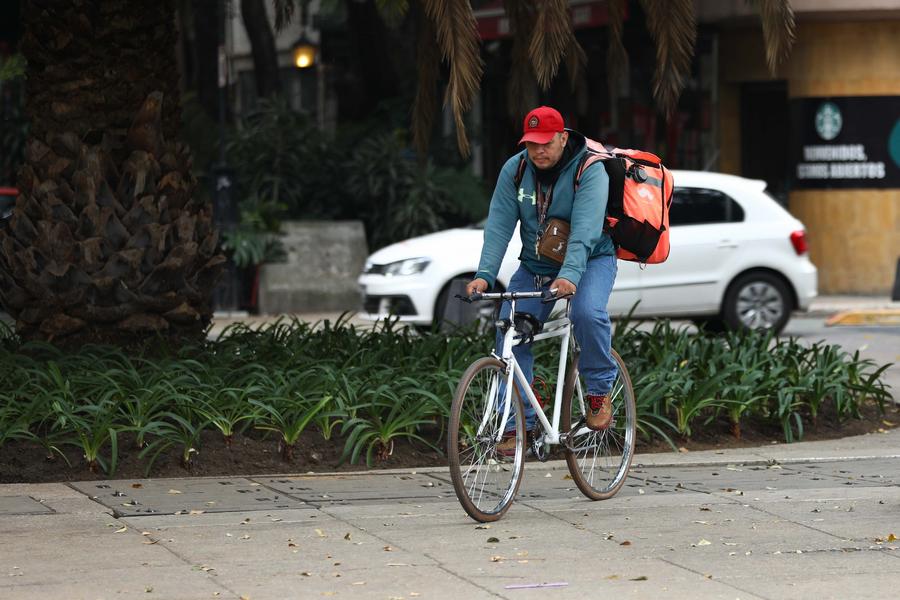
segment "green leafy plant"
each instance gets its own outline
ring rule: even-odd
[[[349,458],[351,463],[355,463],[364,451],[367,465],[371,466],[374,460],[385,461],[392,455],[395,440],[404,438],[421,442],[438,452],[437,447],[416,432],[416,427],[431,423],[431,410],[427,400],[412,394],[399,394],[391,391],[390,386],[385,386],[375,400],[358,406],[356,415],[345,422],[342,432],[346,439],[342,461]]]
[[[332,397],[328,396],[317,399],[308,399],[298,395],[290,398],[282,398],[270,403],[257,400],[249,401],[260,409],[260,415],[257,420],[256,428],[276,432],[279,436],[279,451],[284,461],[289,462],[293,460],[295,445],[302,433],[319,411],[323,409]]]

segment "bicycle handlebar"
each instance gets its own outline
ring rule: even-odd
[[[537,298],[541,298],[543,302],[555,302],[557,299],[557,287],[549,290],[537,292],[499,292],[475,293],[470,296],[465,296],[456,294],[455,297],[468,303],[491,300],[513,300]]]

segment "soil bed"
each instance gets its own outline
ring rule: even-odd
[[[204,432],[199,452],[194,455],[191,467],[187,470],[180,465],[180,451],[173,449],[159,456],[148,475],[146,461],[140,460],[132,438],[124,435],[119,437],[119,462],[116,472],[111,476],[101,472],[91,472],[77,449],[66,446],[65,451],[71,466],[58,456],[48,461],[44,450],[36,444],[15,442],[4,445],[0,454],[0,483],[29,483],[116,479],[187,477],[198,476],[230,476],[319,472],[351,471],[441,466],[447,465],[446,457],[422,444],[412,444],[402,441],[397,442],[388,460],[375,462],[372,467],[340,461],[343,450],[343,440],[325,440],[316,432],[310,431],[303,434],[295,449],[292,463],[282,460],[274,437],[251,431],[235,437],[231,447],[226,447],[222,436],[216,432]],[[681,451],[752,447],[784,442],[781,430],[749,421],[742,423],[742,434],[739,440],[731,434],[728,422],[715,422],[695,432],[690,440],[673,439]],[[862,419],[852,419],[838,426],[830,413],[820,414],[817,426],[807,425],[802,441],[827,440],[888,430],[900,424],[900,408],[890,405],[883,415],[874,404],[868,403],[862,407]],[[669,445],[659,441],[647,443],[638,441],[637,454],[672,451]]]

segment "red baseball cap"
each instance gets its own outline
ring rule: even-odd
[[[560,113],[551,107],[541,106],[529,112],[525,117],[523,125],[523,135],[519,142],[520,144],[526,142],[534,142],[540,144],[545,144],[549,142],[555,134],[564,131],[564,122]]]

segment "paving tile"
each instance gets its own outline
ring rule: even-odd
[[[125,480],[98,482],[78,482],[71,485],[112,510],[116,516],[187,513],[192,511],[215,512],[284,510],[308,507],[303,501],[286,496],[282,493],[245,478],[197,478],[172,480]]]
[[[28,496],[0,496],[0,516],[15,515],[22,515],[52,513],[51,509],[35,499]]]
[[[449,497],[455,497],[453,489],[448,481],[425,474],[411,474],[361,475],[315,475],[291,477],[258,477],[253,479],[269,488],[312,504],[327,505],[344,503],[375,502],[394,502],[400,499],[413,500],[422,502],[443,500]]]

